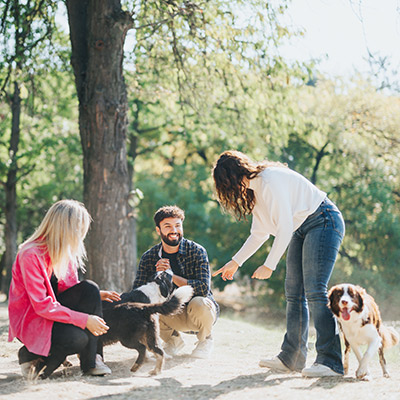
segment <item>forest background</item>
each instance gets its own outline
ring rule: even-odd
[[[267,158],[284,162],[323,189],[342,211],[346,224],[346,234],[331,282],[350,282],[362,285],[377,299],[386,318],[399,319],[400,245],[400,102],[396,85],[391,85],[384,75],[385,59],[376,59],[379,73],[369,80],[356,74],[350,79],[325,77],[315,63],[287,62],[280,54],[280,46],[304,32],[292,30],[282,22],[289,2],[249,0],[180,1],[166,0],[150,1],[19,1],[1,0],[0,5],[0,221],[1,292],[8,293],[10,270],[19,244],[31,235],[52,203],[62,198],[73,198],[84,202],[94,220],[86,242],[88,253],[88,277],[98,282],[102,288],[125,290],[131,286],[139,256],[157,242],[152,216],[157,208],[166,204],[177,204],[186,211],[185,236],[201,244],[207,249],[212,270],[222,266],[239,248],[249,233],[250,221],[237,222],[229,215],[222,213],[214,194],[211,176],[212,165],[223,150],[233,149],[243,151],[257,161]],[[272,237],[240,270],[236,280],[242,290],[264,305],[268,312],[281,312],[284,308],[284,257],[270,280],[263,282],[251,281],[249,275],[263,262],[272,243]],[[217,278],[212,284],[221,291],[227,283]],[[60,20],[68,21],[69,34]]]

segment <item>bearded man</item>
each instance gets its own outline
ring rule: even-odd
[[[185,218],[184,211],[176,206],[165,206],[157,210],[154,216],[156,231],[162,242],[154,246],[142,255],[133,287],[134,289],[151,281],[157,272],[169,270],[172,275],[172,281],[176,287],[187,285],[193,286],[194,292],[193,298],[186,304],[182,313],[168,316],[160,315],[160,335],[165,343],[164,351],[171,356],[176,355],[184,346],[184,342],[179,332],[193,333],[197,335],[198,341],[191,355],[197,358],[209,358],[213,348],[212,328],[217,319],[219,312],[219,307],[213,297],[211,290],[211,279],[209,262],[206,250],[200,245],[183,237],[183,222]]]

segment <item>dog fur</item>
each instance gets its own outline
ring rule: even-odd
[[[151,281],[146,284],[139,287],[128,292],[121,294],[121,300],[117,303],[112,304],[119,304],[129,302],[136,302],[149,304],[152,303],[158,303],[163,302],[169,297],[173,290],[174,286],[172,282],[172,274],[168,271],[158,272]]]
[[[344,336],[345,343],[344,366],[345,375],[348,372],[350,348],[354,351],[359,363],[358,369],[356,371],[356,377],[359,379],[370,380],[368,365],[375,352],[379,352],[379,359],[384,377],[389,377],[384,356],[384,350],[397,344],[399,340],[399,335],[395,329],[383,325],[378,306],[373,297],[368,294],[362,287],[350,284],[339,284],[331,288],[328,293],[330,309],[336,317]],[[359,347],[366,344],[368,346],[363,356]]]
[[[162,290],[163,283],[169,279],[164,273],[158,275],[155,280],[132,291],[121,295],[121,301],[106,305],[103,310],[103,317],[109,327],[108,332],[99,338],[105,346],[119,341],[125,347],[137,350],[139,354],[131,369],[132,372],[136,372],[140,368],[144,361],[146,353],[146,349],[152,352],[156,358],[156,366],[150,373],[152,376],[160,373],[163,367],[164,361],[164,352],[160,345],[158,314],[166,315],[179,313],[182,309],[184,304],[190,300],[193,294],[193,288],[188,285],[180,287],[170,295],[167,283]],[[153,301],[159,301],[154,304]],[[147,300],[147,304],[143,302]]]

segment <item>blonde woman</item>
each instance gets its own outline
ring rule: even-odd
[[[240,218],[252,215],[252,225],[250,235],[239,251],[221,268],[212,275],[221,274],[223,280],[231,280],[239,267],[258,250],[271,234],[275,237],[270,253],[263,264],[254,271],[252,278],[259,279],[269,279],[287,248],[285,290],[287,303],[286,314],[287,328],[280,352],[276,357],[261,360],[259,365],[283,372],[298,371],[306,377],[343,376],[343,369],[339,336],[336,331],[334,317],[328,307],[327,287],[345,231],[343,218],[337,207],[327,198],[326,194],[301,175],[279,163],[265,162],[256,163],[239,151],[227,151],[221,154],[213,170],[213,175],[219,203],[226,209]],[[317,337],[316,344],[317,356],[314,364],[306,369],[307,344],[309,324],[309,310],[312,314]]]
[[[83,261],[86,254],[83,242],[89,228],[91,218],[83,204],[73,200],[61,200],[52,205],[34,234],[21,245],[12,269],[12,280],[9,293],[9,341],[18,338],[24,345],[19,351],[18,355],[23,375],[32,378],[36,377],[47,378],[70,354],[80,354],[81,370],[88,375],[105,375],[112,371],[103,363],[101,347],[98,343],[98,336],[107,332],[108,327],[102,317],[101,300],[113,301],[120,299],[116,292],[100,291],[93,281],[78,281],[78,268],[83,268]]]

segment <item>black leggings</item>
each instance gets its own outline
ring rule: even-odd
[[[80,362],[82,371],[86,372],[90,369],[95,367],[95,359],[97,353],[102,355],[102,346],[98,338],[88,331],[67,323],[54,322],[52,330],[50,354],[44,358],[42,367],[46,367],[42,375],[43,378],[49,377],[54,370],[58,368],[68,355],[76,354],[80,354]],[[98,285],[91,281],[85,280],[68,289],[57,296],[57,300],[63,305],[73,310],[102,317],[102,306]],[[25,346],[19,350],[19,364],[38,358],[38,356],[28,351]]]

